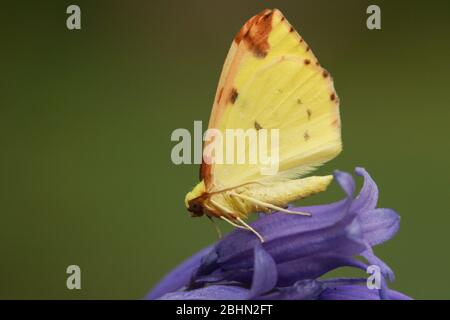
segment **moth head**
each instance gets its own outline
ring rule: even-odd
[[[191,212],[191,216],[194,217],[198,217],[204,215],[203,198],[202,196],[206,193],[205,186],[204,182],[202,180],[200,183],[195,186],[193,190],[188,193],[187,194],[185,198],[185,204],[188,211]]]

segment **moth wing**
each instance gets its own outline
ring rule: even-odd
[[[264,11],[253,17],[244,25],[235,38],[230,49],[223,68],[216,94],[208,129],[217,129],[226,137],[226,129],[279,129],[279,151],[278,174],[264,176],[261,163],[228,164],[210,163],[204,162],[201,167],[201,177],[204,181],[208,191],[222,190],[251,182],[266,180],[279,180],[297,178],[313,170],[325,162],[335,157],[342,149],[339,110],[339,101],[331,78],[326,70],[322,68],[307,44],[288,22],[278,9]],[[245,153],[248,160],[250,143],[246,143]],[[209,146],[211,142],[205,142],[205,149]],[[234,150],[238,151],[236,144]]]

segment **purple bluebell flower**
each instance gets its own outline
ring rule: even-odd
[[[399,215],[391,209],[376,208],[378,197],[378,188],[368,173],[362,168],[356,168],[355,173],[364,178],[364,185],[355,198],[355,181],[350,174],[338,171],[334,173],[335,179],[346,194],[345,198],[337,202],[325,205],[294,208],[292,210],[313,213],[311,218],[279,213],[263,216],[251,224],[265,239],[263,244],[251,233],[244,230],[235,230],[213,245],[204,249],[187,260],[170,273],[147,295],[147,299],[185,299],[189,300],[202,299],[224,300],[233,299],[356,299],[410,299],[405,295],[388,289],[387,281],[394,282],[394,273],[385,263],[374,254],[372,247],[391,239],[399,229]],[[376,265],[381,272],[381,287],[374,290],[367,287],[365,278],[348,278],[322,279],[328,272],[340,267],[350,267],[365,270],[369,265]]]

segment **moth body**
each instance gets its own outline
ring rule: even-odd
[[[262,182],[257,182],[242,186],[211,193],[205,191],[203,182],[199,183],[186,197],[186,205],[195,216],[199,216],[203,214],[213,217],[225,217],[232,220],[239,218],[247,218],[251,213],[258,212],[270,213],[276,211],[275,207],[285,208],[289,203],[309,196],[325,190],[332,180],[332,175],[326,176],[315,176],[299,179],[266,183]]]

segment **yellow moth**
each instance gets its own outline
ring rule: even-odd
[[[220,218],[237,227],[252,231],[263,241],[263,237],[243,220],[254,212],[269,212],[277,211],[293,214],[309,214],[285,209],[290,202],[300,199],[325,190],[332,180],[332,176],[320,176],[302,177],[320,165],[337,156],[342,148],[339,109],[339,100],[328,72],[322,68],[307,44],[277,9],[271,10],[267,9],[248,20],[235,37],[224,64],[217,90],[209,123],[209,127],[223,132],[227,129],[274,128],[279,129],[279,170],[276,175],[268,176],[261,175],[260,164],[228,164],[203,162],[200,169],[200,183],[186,195],[185,204],[193,216],[206,215],[210,218]],[[205,141],[204,148],[209,144]]]

